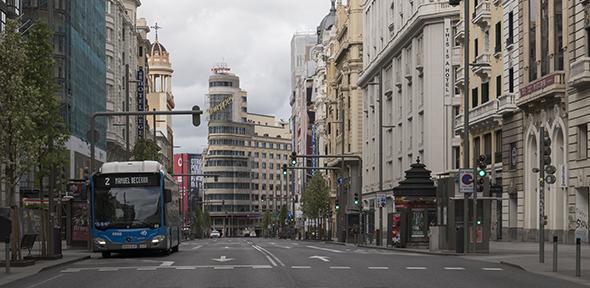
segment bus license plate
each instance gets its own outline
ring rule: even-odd
[[[122,249],[137,249],[137,245],[135,244],[123,244],[122,247]]]

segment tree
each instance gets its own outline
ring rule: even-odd
[[[265,211],[263,216],[262,223],[264,234],[268,236],[268,229],[269,225],[272,223],[272,216],[270,212],[271,211]]]
[[[197,207],[193,216],[192,222],[191,231],[194,237],[198,238],[202,238],[203,237],[204,225],[204,215],[200,207]]]
[[[208,237],[211,230],[211,223],[210,225],[211,220],[209,212],[206,208],[203,213],[203,228],[205,233],[204,234],[205,237]]]
[[[284,226],[288,215],[287,207],[284,205],[283,205],[280,210],[279,215],[279,226]]]
[[[148,140],[144,138],[139,138],[135,144],[132,152],[134,160],[139,161],[152,160],[160,162],[161,161],[161,157],[159,153],[160,147],[151,140]]]
[[[302,196],[302,210],[304,214],[309,218],[317,218],[321,216],[325,216],[325,214],[330,208],[330,201],[329,188],[321,174],[317,173],[312,176],[310,181],[306,185],[304,192]]]

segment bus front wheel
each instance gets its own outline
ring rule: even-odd
[[[111,252],[110,252],[104,251],[106,252],[102,252],[102,257],[105,258],[110,258],[111,256]]]
[[[179,245],[172,247],[172,252],[179,252]]]

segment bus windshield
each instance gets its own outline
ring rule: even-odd
[[[113,187],[97,188],[95,195],[95,226],[97,229],[118,228],[156,228],[160,226],[160,187],[155,186],[149,187]]]

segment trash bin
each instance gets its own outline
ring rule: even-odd
[[[464,234],[464,229],[463,225],[457,225],[456,230],[456,253],[464,253],[464,237],[463,232]]]

